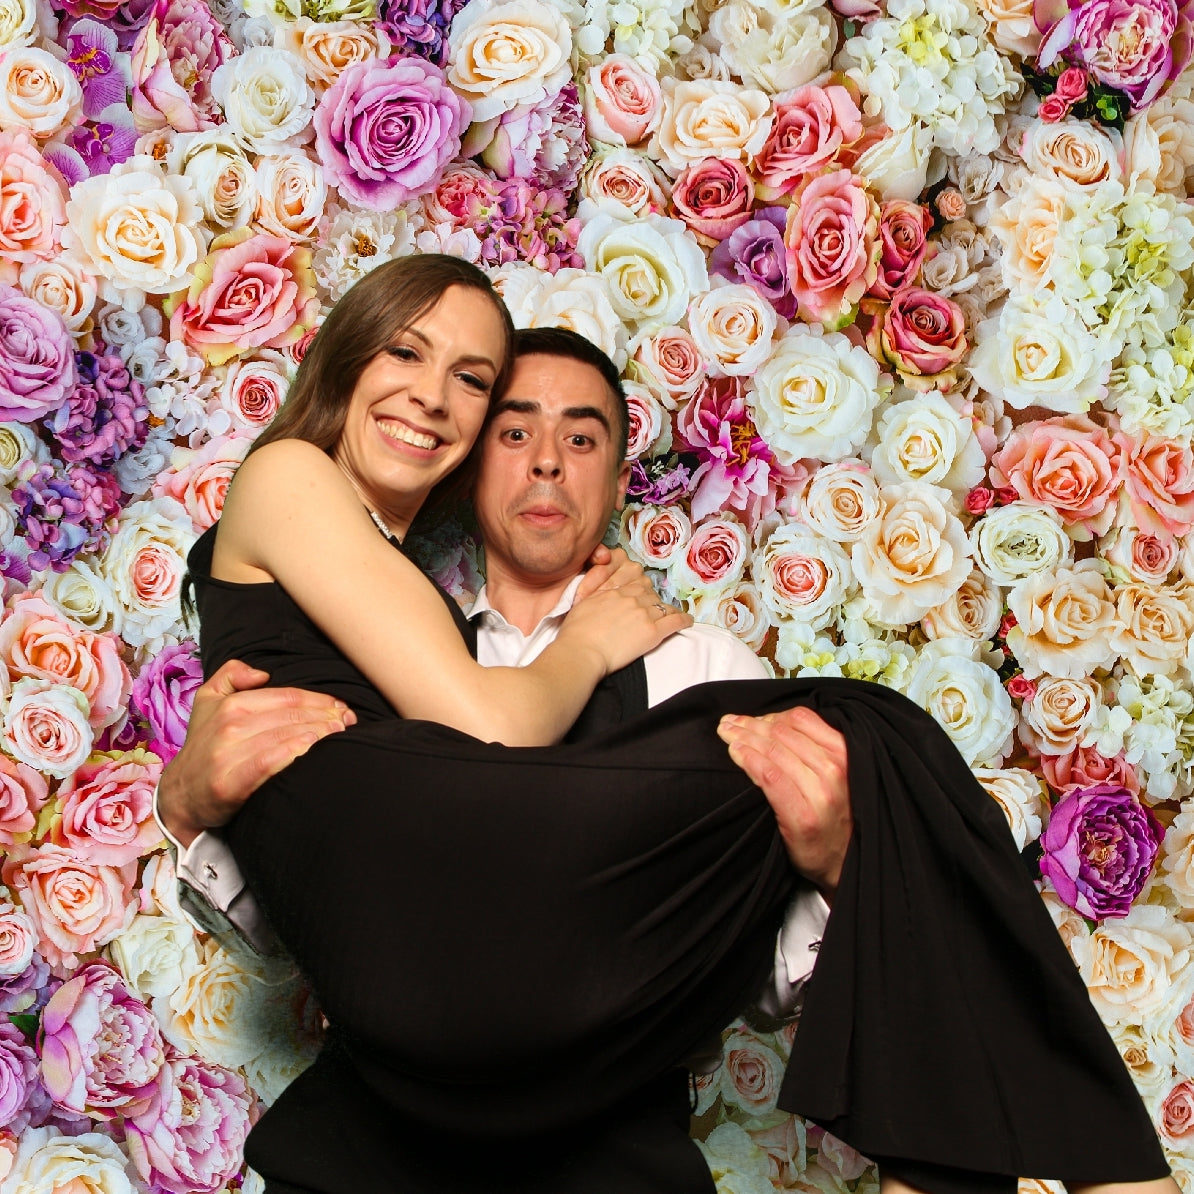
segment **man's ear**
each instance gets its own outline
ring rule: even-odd
[[[621,511],[624,505],[627,488],[631,473],[631,462],[625,459],[618,470],[616,489],[617,496],[615,506],[615,511]]]

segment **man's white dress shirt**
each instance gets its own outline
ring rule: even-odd
[[[644,656],[649,705],[653,706],[694,685],[706,681],[766,678],[766,670],[760,659],[728,631],[699,623],[675,634]],[[160,825],[177,850],[177,872],[180,879],[229,920],[252,944],[259,945],[270,935],[225,841],[214,834],[202,833],[185,849]],[[759,1009],[772,1016],[784,1016],[798,1005],[801,987],[811,973],[829,909],[824,900],[811,886],[795,896],[777,939],[773,976],[757,1002]],[[478,632],[477,657],[483,666],[526,666],[554,640],[581,584],[579,575],[567,588],[556,605],[527,636],[490,605],[484,586],[470,611]]]

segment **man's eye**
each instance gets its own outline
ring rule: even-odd
[[[503,438],[511,442],[524,442],[526,438],[526,433],[523,429],[513,428],[503,432]]]
[[[594,442],[591,437],[580,434],[575,434],[569,437],[569,441],[573,447],[584,448],[591,446]]]

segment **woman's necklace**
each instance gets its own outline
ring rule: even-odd
[[[391,541],[400,541],[397,535],[393,532],[379,515],[371,507],[366,507],[370,516],[377,527],[386,538]]]

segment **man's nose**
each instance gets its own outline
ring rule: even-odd
[[[538,479],[558,480],[562,475],[562,460],[560,454],[555,450],[554,446],[545,444],[539,447],[532,460],[532,474]]]

